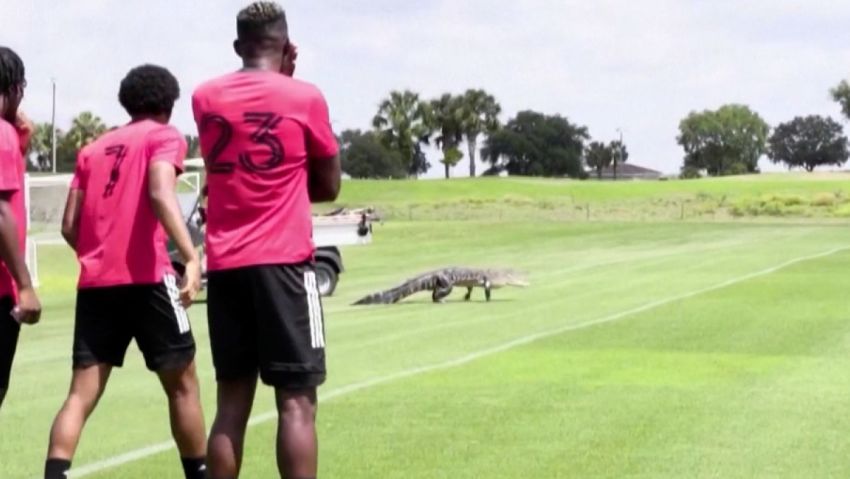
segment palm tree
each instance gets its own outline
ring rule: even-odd
[[[484,133],[491,133],[499,128],[498,116],[501,112],[501,107],[493,96],[480,89],[470,89],[463,96],[464,115],[461,128],[467,142],[469,151],[470,177],[476,177],[476,164],[477,142],[480,135]]]
[[[626,145],[620,140],[614,140],[608,145],[612,155],[613,175],[615,181],[617,178],[618,166],[627,162],[629,155]]]
[[[72,146],[75,150],[79,150],[102,134],[108,130],[101,118],[87,111],[81,113],[72,121],[72,125],[68,132],[65,136],[65,140],[68,142],[68,146]]]
[[[51,168],[52,154],[52,146],[51,123],[40,123],[36,125],[30,141],[28,153],[28,158],[31,154],[35,154],[35,167],[40,171],[46,171]],[[27,160],[27,166],[30,167],[30,162]]]
[[[447,93],[429,103],[429,121],[432,128],[438,135],[435,139],[436,144],[441,148],[443,155],[441,161],[444,165],[446,179],[450,178],[450,169],[458,163],[463,157],[458,147],[463,139],[462,123],[464,118],[464,110],[463,97],[456,97]]]
[[[419,95],[409,90],[403,91],[392,91],[389,97],[381,102],[378,112],[373,119],[373,125],[382,141],[386,147],[401,154],[408,168],[408,173],[413,176],[426,172],[430,166],[421,151],[420,143],[427,143],[431,133],[428,119],[429,115],[427,106],[420,101]]]
[[[597,173],[597,178],[601,180],[602,173],[605,168],[611,166],[614,154],[613,150],[607,145],[601,142],[595,141],[589,144],[585,151],[585,161],[588,167],[592,168]]]

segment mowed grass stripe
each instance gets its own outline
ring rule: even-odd
[[[571,276],[559,281],[551,280],[559,276],[584,272],[603,273],[605,268],[640,264],[646,266],[659,267],[668,261],[675,260],[682,255],[707,253],[717,251],[729,253],[735,248],[745,248],[753,246],[757,241],[765,239],[765,234],[753,239],[749,236],[732,240],[728,239],[705,246],[683,246],[665,249],[661,248],[649,251],[639,250],[633,247],[625,252],[617,250],[612,251],[607,260],[579,264],[562,269],[549,269],[542,273],[531,274],[535,287],[546,288],[555,288],[562,287],[569,283],[582,280],[583,276]],[[373,322],[398,321],[409,318],[421,318],[421,312],[413,309],[385,317],[358,319],[347,318],[343,321],[336,321],[335,315],[360,313],[374,315],[375,308],[352,308],[347,305],[338,305],[336,309],[329,307],[325,308],[326,316],[335,322],[334,327],[335,341],[344,341],[345,337],[338,336],[339,331]],[[16,365],[20,367],[64,360],[68,358],[68,351],[61,350],[47,354],[33,349],[31,353],[23,352],[16,357]],[[198,322],[205,321],[206,312],[200,304],[189,311],[193,329],[207,326]],[[620,288],[604,288],[593,291],[588,290],[576,296],[571,296],[573,301],[598,293],[608,293],[615,292]],[[792,234],[784,235],[782,239],[791,239],[813,233],[809,230]],[[532,271],[538,271],[546,266],[542,263],[530,266],[526,263],[525,268]],[[716,258],[687,268],[681,272],[688,272],[706,263],[717,262]],[[61,328],[62,332],[72,331],[73,325]],[[496,295],[504,293],[516,296],[508,290],[501,290]],[[480,321],[489,321],[493,317],[487,316]],[[57,332],[48,337],[63,336]],[[481,296],[481,292],[476,290],[477,296]],[[461,290],[455,290],[454,296]],[[772,239],[777,240],[775,233]],[[403,332],[404,337],[410,335]]]
[[[406,370],[390,375],[344,386],[320,395],[320,400],[325,401],[373,387],[399,380],[465,365],[477,360],[568,332],[609,323],[677,302],[684,301],[704,294],[714,292],[744,282],[775,273],[781,270],[804,262],[816,260],[830,256],[848,249],[848,247],[841,247],[811,255],[795,258],[772,267],[727,280],[705,288],[651,302],[635,308],[585,322],[563,326],[551,330],[529,335],[489,348],[473,352],[444,362]],[[154,455],[162,452],[167,443],[163,442],[134,451],[99,463],[95,463],[76,470],[74,477],[82,477],[137,460],[144,454]],[[272,411],[253,417],[251,424],[256,425],[275,419],[277,415]]]
[[[514,240],[512,227],[475,228],[476,233],[493,237],[479,250],[480,237],[461,233],[468,230],[464,224],[452,223],[427,233],[419,225],[405,225],[417,239],[433,234],[449,238],[460,255],[467,251],[486,251],[488,243],[501,242],[518,247],[499,262],[510,265],[531,262],[541,265],[539,271],[564,267],[564,258],[577,265],[606,259],[603,252],[607,247],[613,257],[625,250],[636,256],[660,253],[679,244],[689,250],[704,249],[705,244],[751,239],[754,246],[703,253],[684,254],[678,259],[627,269],[615,265],[552,278],[570,289],[561,293],[556,287],[504,293],[503,301],[493,304],[450,305],[438,310],[433,305],[416,303],[398,308],[380,308],[367,314],[386,320],[375,334],[390,335],[404,332],[409,328],[495,315],[505,315],[490,327],[485,323],[428,334],[335,355],[332,347],[356,343],[359,337],[348,335],[360,329],[336,333],[336,327],[355,317],[329,314],[330,368],[329,389],[393,373],[401,369],[442,362],[464,351],[472,351],[544,328],[551,322],[588,319],[633,307],[651,298],[663,297],[759,268],[791,256],[829,247],[844,240],[842,228],[800,227],[657,225],[538,225],[542,237],[557,236],[558,230],[564,242],[546,241],[547,249],[528,253],[527,243],[536,236],[537,225],[519,224],[519,240]],[[126,367],[114,373],[109,390],[87,428],[77,459],[78,465],[96,461],[168,437],[168,425],[159,385],[145,370],[131,348]],[[66,392],[70,367],[67,359],[39,366],[16,368],[13,387],[0,419],[9,440],[0,441],[0,463],[5,464],[4,458],[15,457],[10,477],[30,477],[40,469],[48,425]],[[381,248],[353,248],[347,254],[350,269],[341,286],[342,294],[326,303],[338,305],[365,291],[355,291],[351,283],[363,277],[375,282],[386,282],[388,276],[396,274],[399,266],[385,257],[388,250],[401,250],[414,257],[413,246],[390,236]],[[39,328],[72,325],[73,294],[62,293],[66,300],[65,313],[52,310],[50,320],[25,332],[19,351],[29,348],[45,354],[70,350],[70,334],[42,341]],[[215,405],[205,326],[202,307],[191,314],[199,345],[199,366],[205,410],[209,419]],[[718,263],[697,274],[678,273],[713,257]],[[431,248],[421,248],[415,257],[419,264],[430,264]],[[259,411],[272,405],[269,393],[258,395]],[[361,264],[384,265],[368,276],[359,269]],[[531,318],[523,314],[528,306],[547,305]],[[602,294],[571,300],[570,293],[581,294],[598,289]],[[115,424],[122,424],[122,434],[115,434]],[[554,258],[548,266],[538,258]],[[413,316],[393,321],[400,313]],[[623,286],[612,294],[607,288]]]

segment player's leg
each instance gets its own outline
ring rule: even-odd
[[[218,379],[217,404],[216,415],[210,433],[207,451],[208,479],[233,479],[238,477],[242,463],[244,448],[244,442],[247,426],[254,400],[257,378],[256,373],[253,378],[246,378],[229,380],[223,379]]]
[[[293,390],[277,388],[276,393],[276,400],[279,416],[279,421],[277,435],[277,462],[281,477],[300,479],[316,478],[318,468],[318,440],[316,431],[317,399],[316,388]]]
[[[85,423],[95,408],[104,390],[112,369],[111,365],[102,363],[74,369],[69,393],[62,407],[55,418],[50,433],[50,438],[45,469],[45,479],[65,479],[81,437]]]
[[[171,429],[180,457],[186,479],[205,479],[206,433],[200,397],[200,391],[194,359],[196,349],[187,311],[180,305],[178,288],[175,277],[169,275],[164,278],[163,285],[136,286],[136,308],[140,311],[137,322],[134,326],[134,336],[144,356],[147,368],[158,375],[168,401]]]
[[[217,410],[208,441],[207,454],[207,473],[209,479],[234,479],[238,477],[242,462],[244,440],[248,421],[253,405],[258,373],[256,316],[252,299],[250,279],[244,270],[228,271],[211,271],[208,278],[208,320],[213,362],[216,371],[217,391]]]
[[[254,301],[261,318],[259,325],[261,377],[264,383],[275,387],[279,417],[277,447],[278,466],[281,477],[300,479],[317,477],[318,445],[315,422],[317,409],[316,390],[326,379],[325,356],[325,334],[322,307],[313,264],[260,267],[253,289],[255,293]]]
[[[11,371],[17,346],[20,329],[20,324],[14,320],[11,314],[14,304],[12,297],[6,297],[0,298],[0,406],[1,408],[9,387]]]
[[[127,305],[127,287],[81,289],[77,296],[73,350],[73,372],[69,393],[52,425],[45,469],[45,479],[63,478],[71,463],[87,419],[94,410],[104,390],[112,368],[122,366],[126,350],[131,340],[131,332],[127,326],[128,321],[122,305]]]

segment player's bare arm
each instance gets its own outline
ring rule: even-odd
[[[152,163],[149,169],[149,194],[154,211],[167,233],[178,249],[185,263],[186,268],[180,293],[184,307],[190,306],[200,288],[201,268],[197,252],[194,247],[184,221],[175,192],[177,179],[177,175],[173,164],[161,161]]]
[[[341,181],[341,164],[339,156],[337,155],[332,158],[326,159],[309,159],[308,182],[308,187],[310,199],[312,203],[328,202],[332,202],[336,200],[340,191]]]
[[[26,154],[29,148],[30,141],[35,130],[35,125],[20,109],[17,113],[14,124],[19,136],[20,148],[22,154]]]
[[[80,211],[84,195],[84,191],[78,188],[71,188],[67,197],[63,215],[61,233],[67,244],[76,252],[76,245],[77,243]]]
[[[35,324],[40,320],[41,312],[41,305],[33,287],[30,275],[21,251],[17,235],[17,222],[7,193],[0,192],[0,258],[7,267],[17,285],[19,293],[18,318],[24,324]]]

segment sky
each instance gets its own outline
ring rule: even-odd
[[[850,74],[850,2],[821,0],[405,0],[281,0],[288,14],[291,38],[300,47],[296,76],[317,85],[327,97],[334,129],[368,128],[381,100],[393,89],[413,89],[425,98],[481,87],[496,96],[503,108],[502,122],[527,108],[564,117],[587,127],[594,140],[611,141],[622,131],[632,163],[670,173],[678,172],[683,154],[676,142],[678,122],[689,113],[732,103],[746,103],[773,126],[799,115],[819,114],[841,119],[839,107],[829,98],[829,89]],[[190,106],[191,91],[202,81],[240,67],[230,45],[235,35],[235,15],[249,0],[0,0],[0,44],[14,48],[26,61],[28,85],[23,109],[36,121],[50,121],[52,78],[57,84],[57,125],[64,129],[79,111],[91,110],[112,126],[128,120],[116,99],[119,82],[130,68],[142,63],[157,63],[170,69],[181,82],[182,92],[172,122],[186,133],[196,133]],[[430,178],[443,175],[433,151]],[[457,176],[468,174],[466,159],[453,170]],[[764,162],[764,170],[777,169]]]

